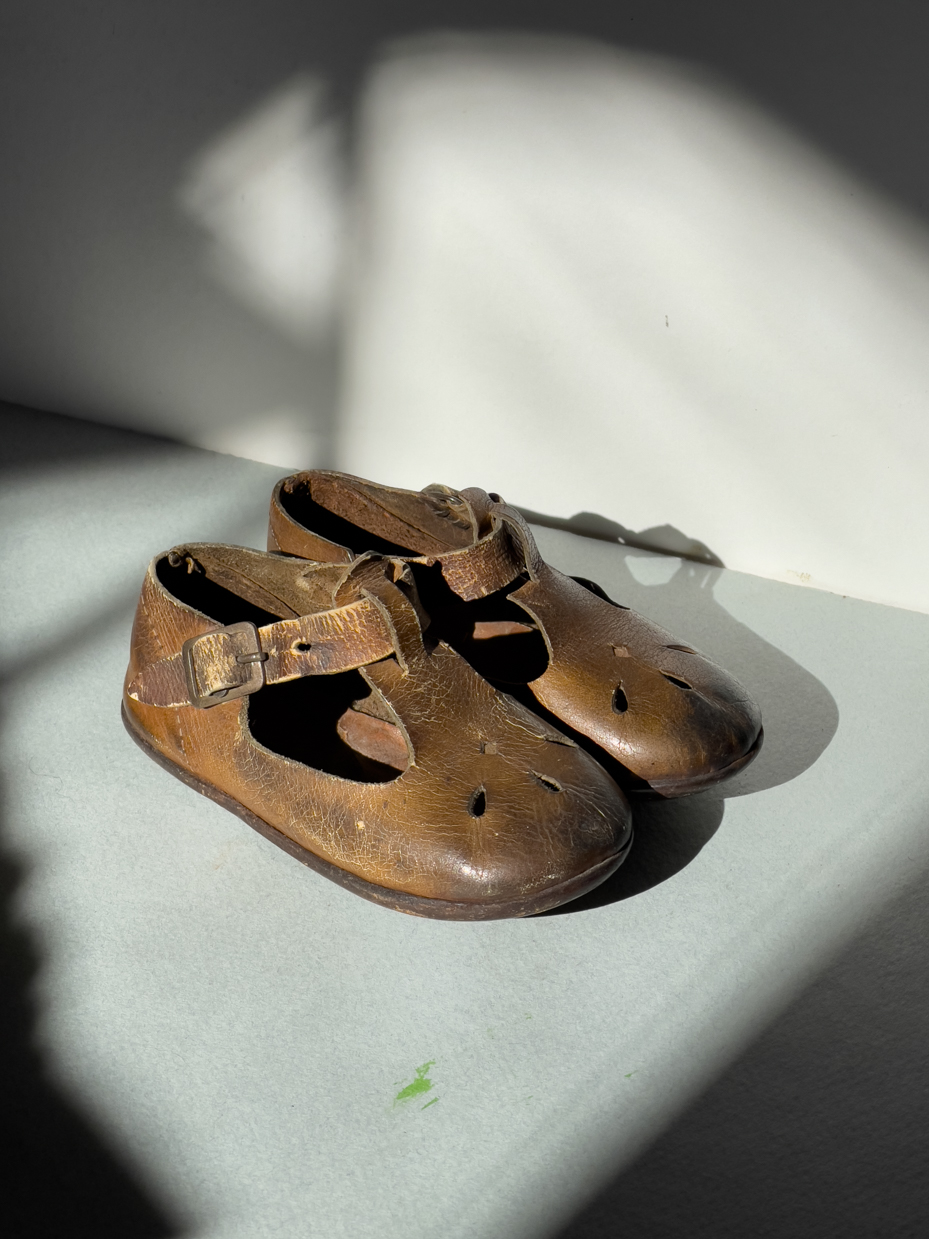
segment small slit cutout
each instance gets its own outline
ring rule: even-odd
[[[295,652],[302,653],[309,652],[312,648],[312,644],[305,642],[297,642],[291,647]]]
[[[555,779],[550,776],[545,775],[535,771],[530,772],[537,781],[541,783],[546,790],[552,793],[558,793],[563,791],[561,784]]]
[[[698,652],[688,646],[680,644],[671,644],[664,647],[667,649],[682,652],[694,655]]]
[[[692,686],[680,679],[667,673],[662,673],[665,679],[680,689],[687,691],[692,691]]]

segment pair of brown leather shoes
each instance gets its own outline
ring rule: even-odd
[[[668,633],[608,599],[595,584],[566,577],[543,562],[524,518],[494,494],[435,486],[416,492],[383,487],[340,473],[318,471],[285,478],[272,495],[268,553],[213,544],[189,544],[154,559],[145,579],[135,621],[122,713],[131,734],[162,766],[235,812],[304,863],[368,899],[415,914],[459,920],[525,916],[577,897],[608,877],[627,856],[633,834],[628,800],[603,763],[631,790],[648,789],[667,797],[700,790],[743,768],[760,748],[759,712],[734,679]]]

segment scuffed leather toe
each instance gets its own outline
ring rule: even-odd
[[[389,659],[366,668],[365,676],[403,720],[414,759],[400,779],[421,820],[408,822],[402,862],[406,887],[442,900],[494,902],[523,899],[555,889],[624,855],[633,832],[628,805],[611,778],[587,753],[504,693],[500,694],[451,649],[441,645],[406,675]],[[457,704],[455,726],[442,726],[443,703],[450,691]],[[416,711],[413,697],[437,705],[436,714]]]
[[[626,769],[664,797],[704,789],[739,770],[757,753],[761,738],[761,712],[735,678],[701,654],[676,642],[670,633],[546,566],[538,583],[530,582],[512,596],[543,626],[552,652],[547,670],[529,686],[539,702],[560,719],[592,739]],[[578,629],[586,635],[582,646],[576,639]]]

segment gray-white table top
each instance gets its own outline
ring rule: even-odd
[[[721,792],[639,810],[634,855],[612,881],[579,904],[533,920],[464,924],[411,919],[362,901],[297,864],[235,817],[171,779],[134,746],[120,726],[119,701],[135,594],[150,556],[185,538],[263,545],[267,497],[279,470],[229,457],[160,445],[25,459],[3,484],[4,578],[2,637],[8,684],[3,742],[5,797],[3,847],[22,872],[12,911],[39,954],[37,1040],[52,1080],[190,1239],[520,1237],[551,1235],[608,1174],[629,1161],[927,861],[929,617],[539,528],[540,549],[560,569],[586,576],[733,670],[760,700],[767,742],[756,764]]]

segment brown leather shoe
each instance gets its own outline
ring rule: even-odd
[[[192,543],[154,559],[145,578],[135,620],[122,710],[128,731],[147,753],[182,780],[230,809],[297,859],[370,901],[419,915],[464,920],[523,916],[553,907],[586,892],[610,875],[627,855],[632,835],[628,803],[608,774],[572,741],[485,681],[447,645],[423,641],[420,608],[409,569],[402,563],[366,555],[347,566],[321,565],[236,547]]]
[[[610,767],[630,790],[651,790],[669,798],[702,790],[743,769],[759,751],[763,736],[759,709],[732,676],[661,628],[611,600],[595,583],[566,576],[543,562],[525,519],[497,496],[475,488],[459,491],[435,485],[420,492],[391,488],[332,471],[312,471],[291,476],[276,486],[270,506],[269,548],[317,560],[347,564],[366,550],[404,557],[413,565],[419,590],[436,632],[493,683],[502,685],[593,749],[598,746],[622,768]]]

